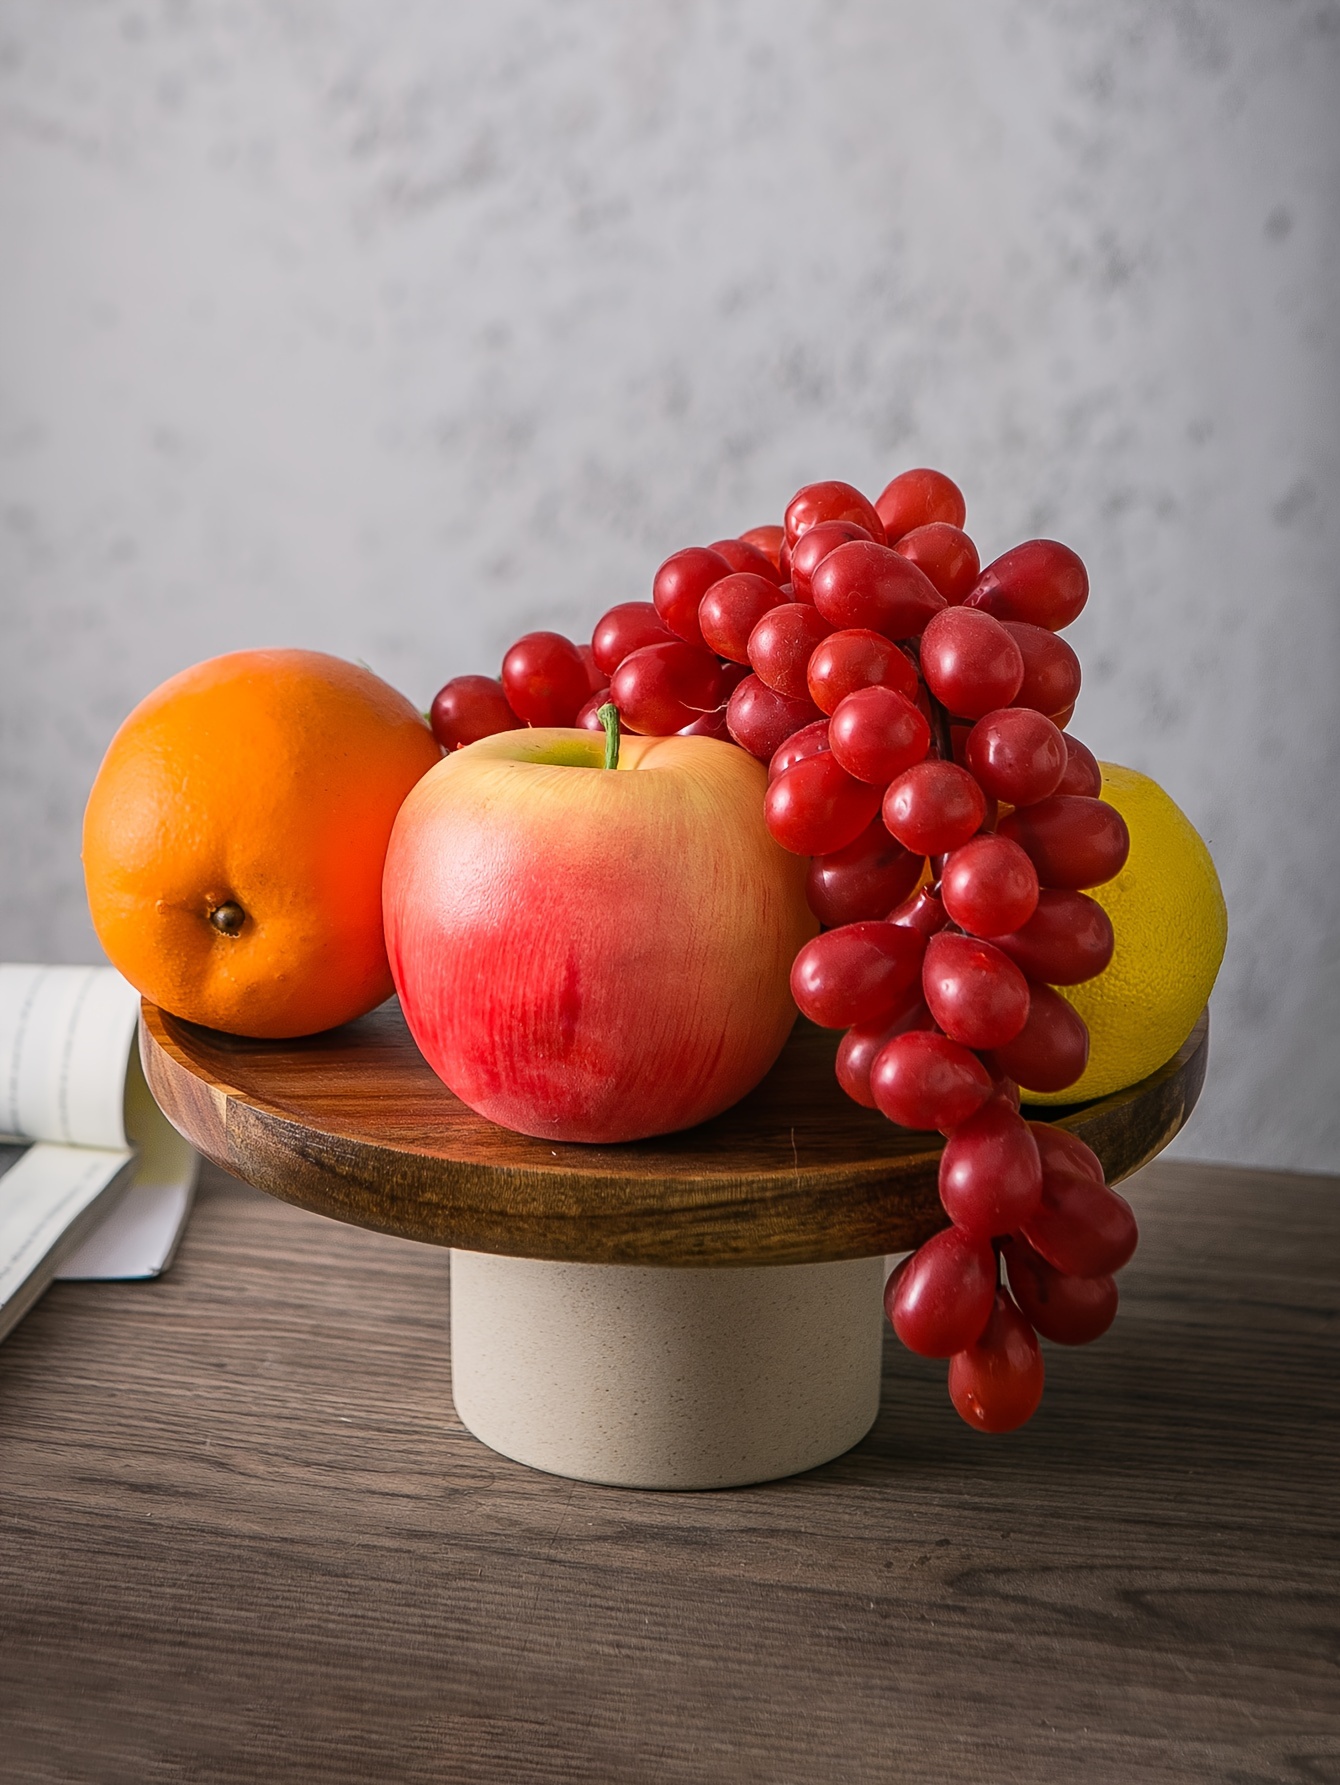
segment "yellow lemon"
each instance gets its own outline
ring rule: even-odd
[[[1112,961],[1102,974],[1078,987],[1058,988],[1084,1018],[1091,1035],[1087,1068],[1078,1083],[1054,1094],[1024,1093],[1029,1104],[1063,1104],[1100,1097],[1134,1084],[1172,1057],[1189,1035],[1205,1005],[1223,957],[1227,935],[1227,911],[1217,875],[1206,844],[1168,794],[1149,777],[1127,768],[1102,762],[1102,797],[1122,813],[1132,841],[1127,864],[1111,882],[1089,890],[1111,919],[1116,940]]]

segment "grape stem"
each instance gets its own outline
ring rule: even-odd
[[[597,711],[596,716],[605,733],[605,750],[603,767],[607,770],[617,770],[620,752],[620,715],[617,706],[610,702],[605,702]]]
[[[914,638],[902,641],[902,645],[916,665],[930,707],[931,729],[935,745],[941,760],[951,763],[954,759],[948,712],[932,692],[922,671],[920,657],[920,640]]]
[[[921,667],[919,638],[912,638],[900,642],[916,666],[930,711],[930,722],[934,744],[941,761],[953,762],[953,746],[948,713],[929,687]],[[930,858],[933,881],[932,890],[938,894],[945,856]]]

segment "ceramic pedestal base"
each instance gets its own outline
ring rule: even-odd
[[[551,1263],[453,1250],[450,1263],[453,1396],[462,1422],[485,1444],[510,1458],[547,1472],[612,1485],[661,1489],[711,1489],[764,1481],[815,1467],[847,1450],[869,1431],[879,1407],[884,1259],[766,1268],[686,1269]]]

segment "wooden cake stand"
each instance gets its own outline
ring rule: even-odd
[[[935,1189],[940,1138],[906,1133],[845,1098],[832,1075],[838,1036],[800,1021],[775,1067],[757,1089],[722,1117],[682,1133],[617,1147],[553,1143],[502,1130],[465,1108],[423,1062],[394,1001],[351,1026],[299,1041],[259,1043],[182,1022],[145,1002],[140,1041],[147,1079],[166,1116],[206,1157],[266,1192],[323,1215],[451,1249],[452,1398],[466,1427],[498,1452],[553,1473],[626,1486],[703,1489],[765,1480],[811,1468],[854,1445],[872,1425],[879,1403],[884,1255],[909,1250],[946,1223]],[[1137,1086],[1091,1104],[1037,1112],[1084,1137],[1116,1183],[1155,1156],[1186,1121],[1204,1083],[1209,1025],[1204,1015],[1177,1056]]]

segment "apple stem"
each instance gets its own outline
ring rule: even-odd
[[[607,770],[615,770],[618,766],[620,750],[620,717],[618,708],[611,702],[606,702],[597,711],[596,716],[604,730],[605,736],[605,753],[603,766]]]

